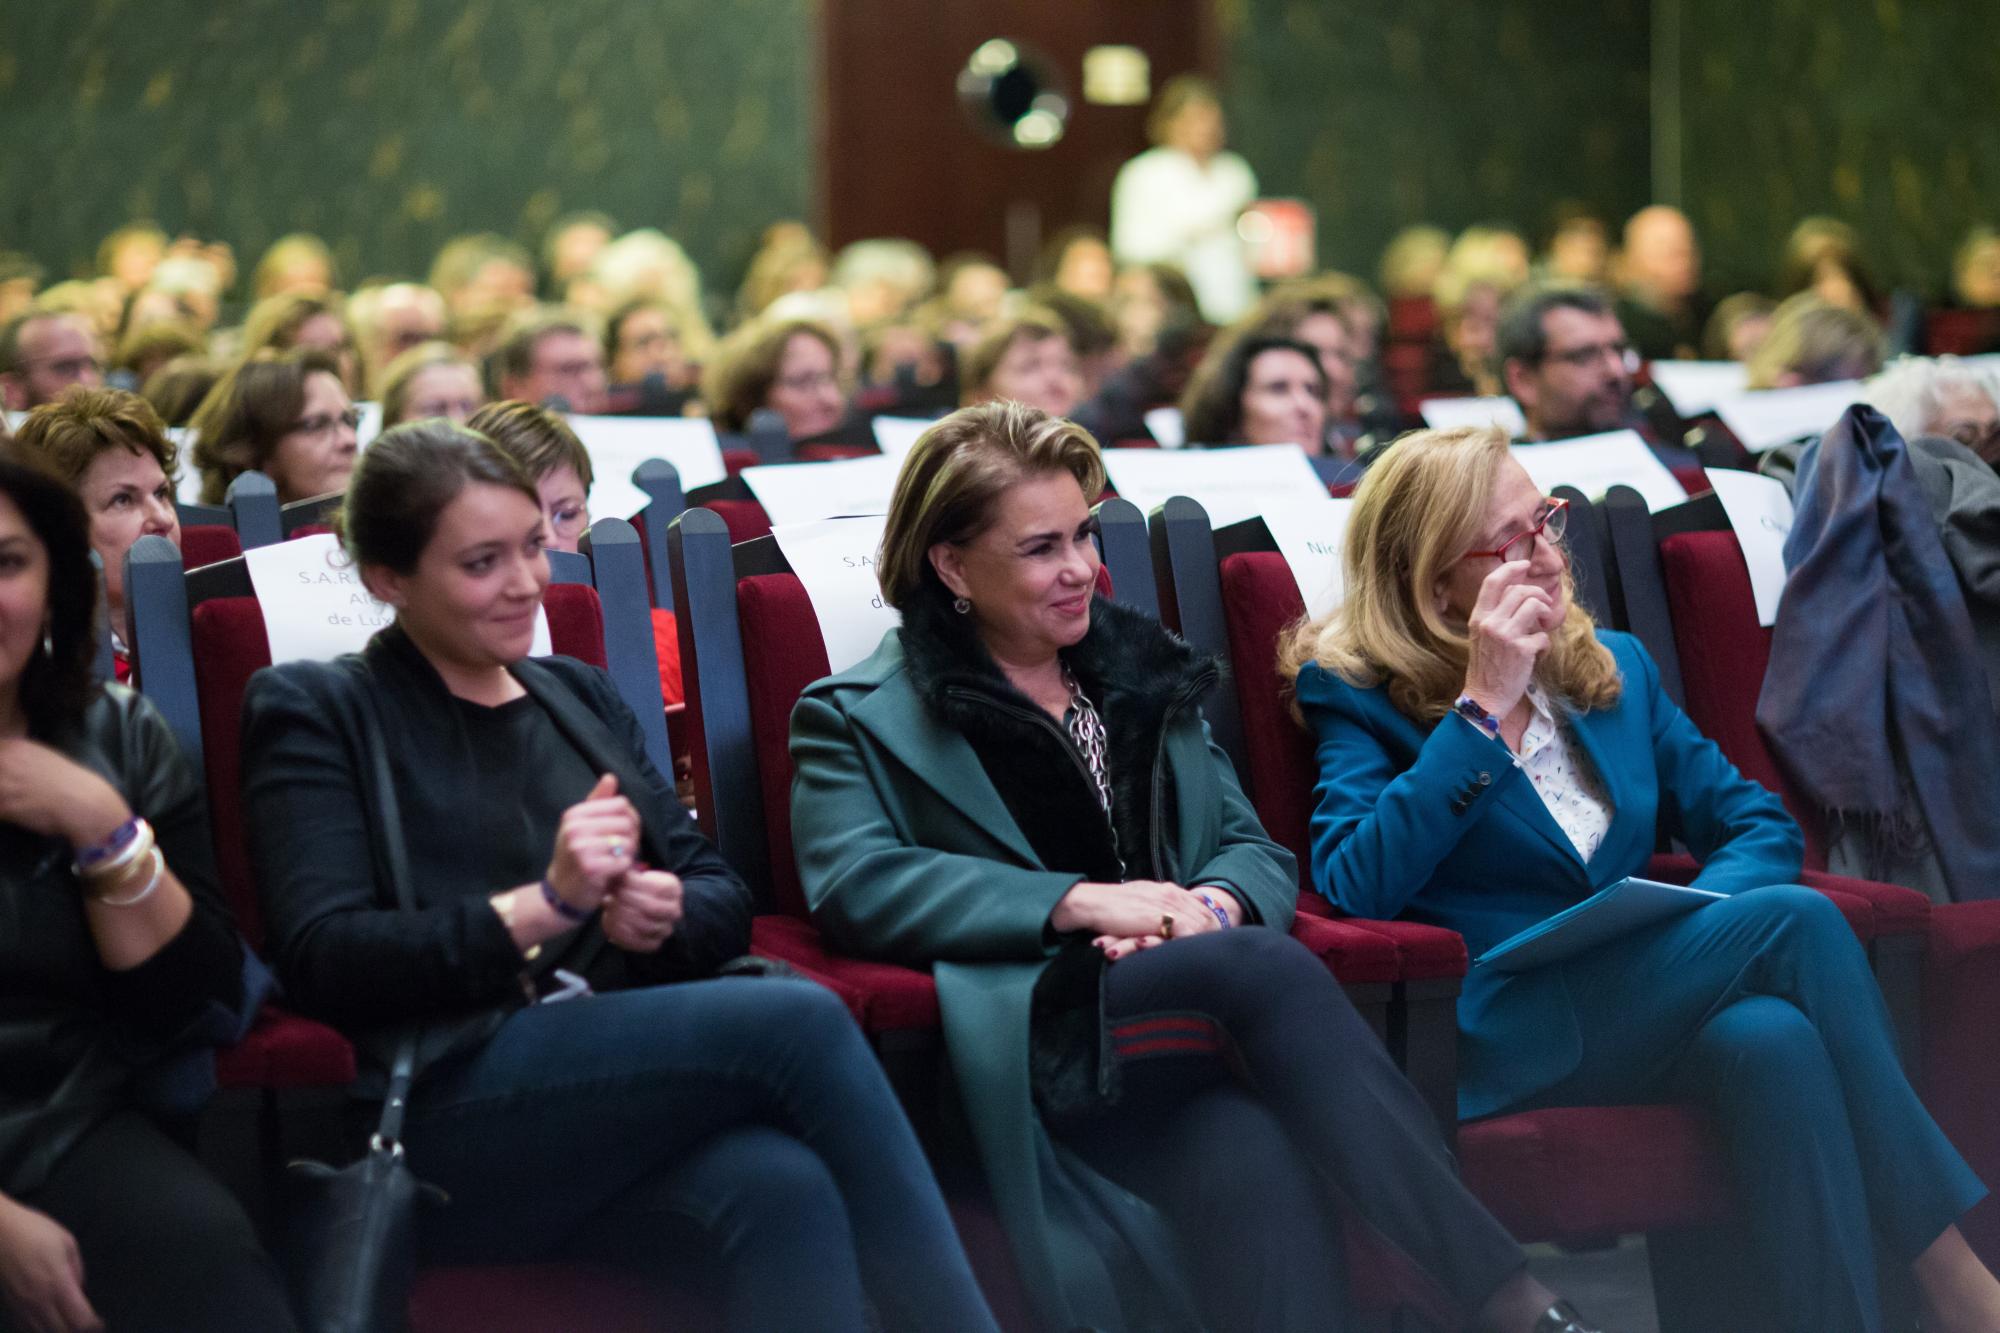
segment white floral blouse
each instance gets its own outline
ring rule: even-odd
[[[1599,773],[1566,724],[1557,720],[1546,695],[1537,687],[1527,695],[1534,712],[1513,763],[1528,777],[1543,804],[1587,864],[1607,834],[1615,810]]]

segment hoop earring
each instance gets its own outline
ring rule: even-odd
[[[52,659],[54,655],[54,648],[52,630],[52,626],[45,628],[41,644],[43,655]]]
[[[953,599],[952,606],[956,613],[963,615],[970,613],[972,605],[968,599],[961,596]]]

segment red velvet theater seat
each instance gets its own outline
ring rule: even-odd
[[[184,568],[192,569],[238,557],[243,553],[239,536],[234,528],[219,524],[194,524],[182,527],[180,544]]]
[[[739,544],[770,534],[771,520],[760,504],[753,499],[715,499],[707,501],[701,506],[719,515],[728,527],[731,543]]]

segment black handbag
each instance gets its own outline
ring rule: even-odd
[[[285,1251],[295,1307],[303,1333],[396,1333],[406,1327],[408,1304],[416,1269],[416,1231],[419,1205],[447,1203],[444,1192],[418,1180],[409,1167],[401,1138],[420,1034],[414,1030],[399,1043],[392,1065],[379,1123],[361,1160],[342,1168],[304,1159],[289,1164],[286,1182],[287,1223]],[[393,779],[372,699],[366,701],[358,718],[375,778],[377,808],[398,907],[414,911],[401,819],[394,798]]]

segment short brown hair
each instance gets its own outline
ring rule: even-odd
[[[333,315],[342,325],[345,346],[353,346],[354,335],[341,301],[336,297],[292,291],[267,297],[259,301],[250,309],[245,319],[242,352],[247,355],[264,349],[285,350],[292,346],[301,327],[310,320],[321,315]]]
[[[1161,89],[1148,113],[1146,125],[1149,140],[1156,145],[1165,145],[1171,123],[1190,105],[1205,102],[1220,108],[1221,98],[1216,85],[1205,77],[1194,74],[1181,74],[1169,79]]]
[[[1105,486],[1100,445],[1084,428],[1024,404],[1003,401],[962,408],[929,427],[900,466],[876,566],[884,601],[906,613],[919,595],[945,596],[927,553],[938,543],[972,540],[991,523],[998,498],[1021,480],[1064,471],[1076,479],[1088,502],[1094,502]]]
[[[1069,341],[1069,328],[1055,312],[1039,308],[1029,308],[1010,318],[1001,319],[990,325],[966,353],[962,364],[961,383],[964,401],[971,402],[988,391],[991,378],[1015,342],[1039,343],[1055,336]]]
[[[202,501],[209,504],[222,504],[229,485],[241,472],[263,468],[284,436],[292,430],[304,405],[307,378],[316,372],[341,377],[338,359],[322,351],[307,349],[280,352],[266,349],[237,364],[215,385],[191,419],[190,426],[196,437],[192,458],[203,474]]]
[[[812,320],[795,319],[772,322],[753,322],[738,329],[719,346],[707,378],[710,412],[721,430],[741,433],[753,412],[764,407],[787,346],[793,336],[803,334],[817,339],[829,349],[838,368],[843,358],[839,339],[828,326]]]
[[[380,401],[382,410],[382,429],[387,429],[402,423],[406,417],[410,384],[422,372],[440,366],[461,366],[472,371],[483,387],[483,378],[479,376],[477,364],[450,343],[435,341],[420,344],[400,354],[382,368]]]
[[[573,468],[587,492],[594,481],[590,458],[576,433],[560,414],[518,399],[486,404],[465,423],[467,428],[488,437],[520,465],[531,481],[537,482],[564,465]]]
[[[500,344],[492,356],[496,379],[521,379],[532,373],[537,344],[549,334],[561,332],[578,334],[596,341],[598,337],[581,312],[559,306],[541,306],[526,309],[507,323]]]
[[[117,447],[133,455],[151,455],[169,479],[175,475],[179,451],[167,437],[160,416],[143,397],[123,390],[76,386],[30,412],[21,425],[15,443],[16,455],[75,487],[100,454]]]

